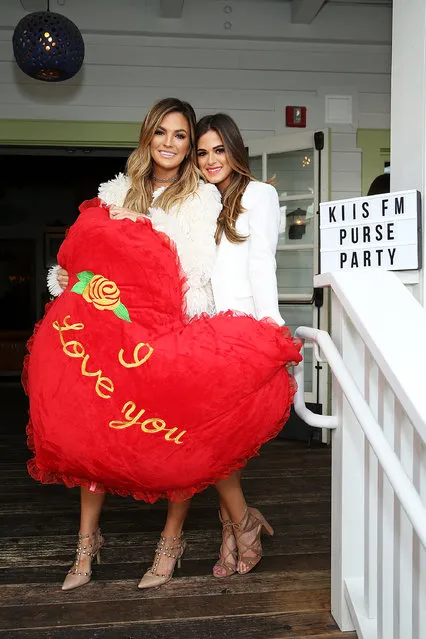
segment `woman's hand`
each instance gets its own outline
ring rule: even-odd
[[[286,363],[285,367],[287,370],[292,367],[297,366],[299,362],[293,361],[291,361]]]
[[[69,280],[69,276],[67,271],[61,267],[60,267],[57,272],[57,277],[58,283],[61,289],[64,290],[67,288]]]
[[[127,208],[123,207],[111,206],[109,210],[110,218],[116,220],[129,219],[133,221],[137,221],[140,216],[139,214],[134,212]]]

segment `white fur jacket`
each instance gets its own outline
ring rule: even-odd
[[[149,209],[149,216],[155,229],[164,233],[175,243],[182,267],[187,277],[186,310],[190,317],[205,312],[212,316],[215,312],[214,301],[210,281],[212,271],[216,256],[216,246],[214,238],[217,218],[221,210],[221,202],[220,193],[214,185],[200,182],[197,192],[188,198],[179,206],[174,207],[168,212],[154,206]],[[123,206],[129,186],[129,178],[121,173],[113,179],[100,185],[98,192],[99,198],[107,205]],[[48,288],[50,293],[55,296],[62,292],[57,281],[57,271],[60,266],[55,266],[48,272]],[[165,188],[155,190],[153,197],[153,205],[157,197]]]

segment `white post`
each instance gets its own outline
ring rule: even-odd
[[[426,0],[393,0],[392,80],[391,111],[391,191],[416,188],[422,195],[423,236],[422,240],[423,264],[426,256],[425,210],[426,184]],[[379,639],[412,637],[416,639],[424,638],[426,630],[425,595],[426,589],[425,552],[416,537],[412,535],[411,527],[396,503],[392,506],[392,493],[385,480],[383,488],[383,549],[380,576],[383,589],[379,609]],[[421,462],[425,447],[416,436],[411,434],[407,441],[402,440],[401,458],[407,473],[411,476],[414,453],[414,482],[423,498],[421,477],[426,468]],[[404,282],[413,284],[413,292],[422,305],[426,307],[426,278],[424,266],[417,275],[418,282],[406,272]],[[396,447],[401,446],[401,428],[407,425],[401,415],[391,427],[391,437],[395,436]],[[386,555],[390,551],[394,542],[394,567],[390,570]],[[381,608],[393,604],[394,613],[392,617]],[[393,577],[393,598],[391,594],[389,582]],[[393,531],[389,525],[393,520]]]
[[[417,189],[425,197],[426,170],[426,0],[393,0],[392,78],[391,101],[391,191],[398,191],[408,189]],[[426,306],[426,280],[423,268],[420,272],[407,272],[402,275],[403,282],[413,285],[415,297]],[[423,231],[423,261],[426,254],[425,234]]]
[[[361,429],[337,382],[333,377],[333,415],[338,415],[339,427],[333,432],[332,453],[332,489],[331,612],[341,630],[346,631],[354,629],[349,607],[345,597],[345,579],[362,578],[364,571],[364,483],[363,457],[364,439]],[[363,363],[359,359],[353,333],[342,308],[336,296],[332,294],[333,341],[358,380],[362,374]]]

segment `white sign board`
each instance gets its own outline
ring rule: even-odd
[[[421,214],[420,209],[420,193],[415,190],[398,192],[323,203],[320,206],[320,235],[321,273],[344,269],[353,269],[371,267],[379,267],[389,270],[408,270],[421,268],[420,237]]]

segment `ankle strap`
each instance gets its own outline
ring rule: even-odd
[[[219,519],[223,527],[228,527],[233,525],[231,520],[229,519],[223,519],[222,514],[220,508],[218,511]]]
[[[160,554],[174,559],[179,559],[185,547],[185,542],[183,539],[183,533],[179,537],[166,537],[161,535],[155,552],[156,558],[154,562],[153,569],[154,575],[159,563]]]
[[[86,539],[88,539],[95,536],[101,535],[101,531],[99,527],[97,530],[91,533],[84,534],[78,533],[78,537],[80,541]]]
[[[167,537],[162,534],[164,533],[161,533],[160,538],[160,542],[169,542],[182,541],[184,536],[184,535],[183,531],[179,536],[173,537]]]
[[[247,508],[243,516],[240,521],[236,523],[232,523],[232,526],[234,530],[239,530],[240,528],[245,526],[248,521],[250,516],[250,512],[248,508]]]

